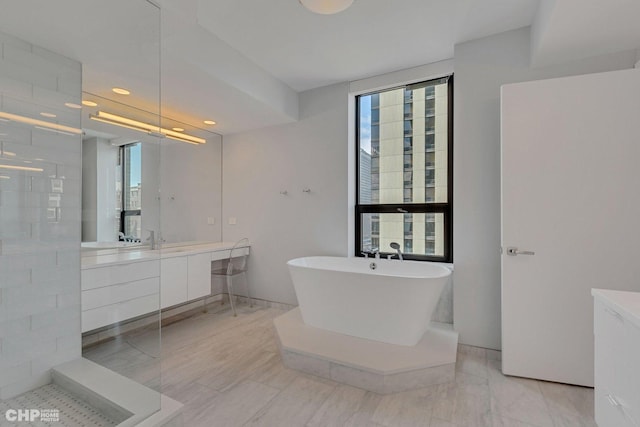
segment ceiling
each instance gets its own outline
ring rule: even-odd
[[[146,0],[0,0],[0,30],[79,61],[83,63],[83,90],[158,114],[158,99],[162,100],[161,115],[224,135],[296,121],[298,117],[298,92],[452,58],[455,44],[529,25],[533,27],[534,59],[542,64],[640,46],[640,28],[633,19],[640,15],[638,0],[616,0],[592,0],[355,0],[352,7],[337,15],[317,15],[308,11],[296,0],[156,0],[162,10]],[[128,98],[111,93],[112,86],[124,86],[133,92]],[[201,122],[206,119],[216,120],[217,126],[207,126]]]
[[[537,9],[537,0],[355,0],[350,9],[335,15],[318,15],[307,10],[296,0],[243,1],[231,0],[197,0],[197,22],[298,92],[308,89],[385,73],[451,58],[456,43],[530,25]]]
[[[539,66],[581,59],[602,54],[634,49],[640,49],[640,0],[541,0],[540,10],[534,24],[532,61],[534,65]]]

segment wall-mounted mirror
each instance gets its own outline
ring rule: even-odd
[[[221,175],[222,139],[220,135],[190,125],[166,118],[158,120],[157,116],[139,109],[85,92],[83,98],[86,104],[83,113],[83,140],[82,185],[83,190],[82,237],[83,250],[121,249],[142,246],[159,247],[158,243],[186,244],[198,241],[221,241]]]

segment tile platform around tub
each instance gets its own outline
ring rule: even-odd
[[[454,331],[450,325],[433,322],[418,344],[412,347],[389,344],[345,335],[305,325],[298,307],[274,319],[275,328],[284,366],[381,394],[393,393],[422,388],[430,385],[448,382],[454,380],[458,337],[458,333]]]

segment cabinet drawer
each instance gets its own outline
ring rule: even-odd
[[[110,276],[110,267],[100,267],[98,268],[85,269],[81,270],[81,290],[91,289],[109,285],[111,281]]]
[[[89,310],[82,312],[82,332],[88,331],[119,322],[145,314],[158,311],[159,301],[159,294],[154,294],[118,303]]]
[[[150,261],[139,261],[126,264],[118,264],[110,266],[82,270],[81,274],[82,282],[82,290],[88,290],[110,285],[124,283],[154,277],[158,277],[160,273],[160,262],[156,260]]]
[[[84,291],[82,291],[82,310],[84,311],[129,300],[149,295],[156,294],[159,292],[160,280],[158,276],[146,279],[127,283],[118,284]]]

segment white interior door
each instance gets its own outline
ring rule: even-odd
[[[502,88],[502,320],[502,371],[506,374],[588,386],[593,386],[593,305],[590,288],[603,288],[640,291],[640,70],[621,71],[507,85]],[[514,247],[521,251],[533,251],[534,255],[508,255],[507,247]]]

